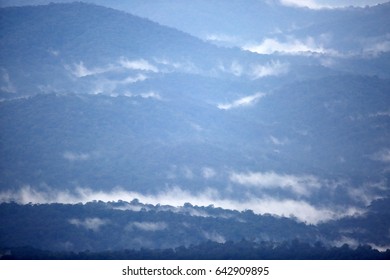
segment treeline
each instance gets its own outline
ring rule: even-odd
[[[247,240],[253,243],[244,255],[248,254],[258,258],[266,258],[280,252],[282,257],[294,258],[293,252],[307,252],[302,258],[317,250],[314,256],[320,258],[334,257],[328,254],[329,249],[316,246],[319,241],[328,246],[343,244],[345,240],[351,240],[357,244],[366,244],[386,248],[390,243],[388,233],[390,217],[388,198],[372,204],[364,216],[349,217],[316,225],[305,224],[292,218],[280,217],[267,214],[259,215],[248,210],[242,212],[224,209],[212,206],[200,207],[187,203],[180,207],[144,204],[136,200],[129,202],[124,201],[108,202],[95,201],[84,204],[35,204],[22,205],[14,203],[0,203],[0,248],[32,248],[54,252],[105,252],[109,250],[122,253],[124,249],[134,250],[131,254],[138,258],[137,251],[147,247],[153,255],[167,248],[190,248],[194,249],[208,241],[222,243],[221,248],[227,252],[236,252],[234,244],[241,244],[240,240]],[[288,245],[291,240],[297,240],[311,244],[306,246],[299,242]],[[175,258],[186,258],[178,255],[179,249],[174,249]],[[291,252],[291,256],[286,255],[282,252]],[[366,251],[367,257],[372,251]],[[294,250],[290,249],[294,245]]]
[[[30,246],[38,249],[54,251],[70,251],[79,252],[88,250],[99,251],[148,248],[153,249],[174,248],[199,244],[209,240],[219,242],[247,240],[256,241],[266,240],[280,242],[297,238],[313,243],[317,240],[318,231],[315,227],[301,223],[292,219],[267,215],[257,215],[250,211],[238,212],[210,206],[206,207],[193,206],[188,203],[178,208],[167,206],[143,204],[135,200],[131,202],[92,202],[84,204],[37,204],[21,205],[14,203],[4,203],[0,205],[0,247],[21,247]]]
[[[5,260],[219,260],[254,260],[258,259],[275,260],[390,260],[390,250],[381,252],[367,245],[352,248],[346,244],[340,247],[328,247],[319,242],[313,245],[295,240],[281,243],[267,242],[257,243],[243,240],[239,242],[227,242],[222,244],[210,241],[194,246],[185,247],[183,246],[173,249],[148,249],[111,251],[93,252],[89,251],[77,252],[57,252],[41,250],[30,247],[8,248],[0,249],[0,259]]]

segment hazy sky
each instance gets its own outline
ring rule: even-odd
[[[315,2],[319,4],[336,5],[375,5],[375,4],[388,2],[388,0],[316,0],[312,1]],[[305,0],[301,1],[298,2],[304,2]]]
[[[355,6],[376,5],[376,4],[388,2],[390,0],[278,0],[286,5],[305,6],[311,8],[333,7],[348,6]],[[0,6],[18,5],[39,4],[45,4],[51,2],[71,2],[75,0],[0,0]],[[107,4],[110,0],[79,0],[85,2],[92,2],[100,4],[104,3]],[[112,0],[113,3],[117,2],[121,2],[125,0]]]
[[[388,2],[388,0],[281,0],[279,1],[287,5],[304,6],[311,8],[333,7],[350,6],[359,6],[374,5],[382,3]]]

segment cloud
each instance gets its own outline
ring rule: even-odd
[[[236,36],[234,36],[223,34],[208,34],[210,35],[206,35],[205,39],[208,41],[219,43],[227,43],[232,44],[236,43],[240,41]]]
[[[136,70],[144,72],[151,72],[155,73],[159,72],[158,68],[147,61],[143,59],[133,60],[129,60],[125,57],[121,57],[118,61],[103,67],[99,67],[91,68],[86,67],[83,61],[81,61],[78,63],[74,63],[73,66],[65,65],[65,69],[67,69],[70,73],[79,78],[101,74],[114,71],[132,70]],[[141,77],[146,77],[142,73],[138,73],[135,77],[130,76],[126,79],[121,81],[121,83],[133,83],[140,80]]]
[[[131,201],[136,198],[145,203],[169,205],[177,207],[182,206],[189,201],[192,205],[205,206],[213,205],[227,209],[242,211],[250,209],[259,214],[264,214],[266,213],[289,217],[293,216],[302,221],[314,224],[355,214],[361,214],[364,212],[354,207],[345,206],[337,208],[331,207],[317,207],[304,200],[284,199],[269,197],[258,197],[252,196],[245,200],[238,200],[234,198],[223,198],[221,194],[215,189],[206,189],[196,193],[192,193],[179,187],[168,187],[158,193],[151,195],[147,195],[118,188],[106,192],[102,191],[96,191],[85,188],[77,188],[74,192],[60,190],[42,191],[35,190],[29,186],[25,186],[18,191],[14,191],[0,192],[0,202],[6,202],[13,201],[24,204],[30,203],[68,203],[73,204],[80,203],[84,203],[95,200],[99,201]]]
[[[104,219],[96,218],[87,218],[83,220],[77,219],[71,219],[70,218],[69,223],[78,227],[82,227],[89,230],[95,231],[95,232],[100,230],[100,228],[108,223],[108,221]]]
[[[317,223],[340,218],[344,216],[354,215],[361,212],[358,208],[351,207],[339,210],[329,208],[321,207],[316,207],[308,202],[300,200],[286,199],[280,200],[273,198],[264,198],[262,199],[255,199],[250,203],[254,205],[250,209],[257,213],[269,213],[281,216],[288,217],[294,217],[301,221],[303,221],[312,224],[317,224]]]
[[[74,67],[66,66],[65,67],[66,69],[70,71],[73,75],[79,78],[85,77],[87,76],[91,76],[108,72],[114,69],[115,68],[111,65],[108,66],[104,68],[95,68],[89,69],[85,66],[83,61],[78,62],[80,63],[76,63],[72,66]]]
[[[317,1],[311,0],[280,0],[280,3],[287,6],[304,7],[312,9],[316,9],[329,8],[330,6],[325,5],[321,5],[316,2]]]
[[[159,70],[158,68],[147,61],[143,59],[133,60],[128,60],[127,58],[123,57],[121,57],[119,61],[120,65],[124,68],[134,70],[139,70],[148,72],[152,72],[156,73],[160,71]]]
[[[389,244],[382,246],[372,243],[367,244],[370,245],[372,248],[377,250],[381,252],[387,252],[385,251],[390,250],[390,244]]]
[[[51,55],[55,57],[59,56],[60,55],[60,51],[59,50],[49,49],[46,51]]]
[[[218,68],[223,72],[233,74],[234,76],[241,77],[244,72],[244,68],[238,61],[234,61],[227,67],[226,67],[222,64],[220,64]]]
[[[283,146],[287,144],[289,140],[288,139],[284,139],[282,140],[271,135],[270,138],[269,136],[271,142],[275,145],[279,146]]]
[[[382,149],[382,150],[377,152],[371,156],[371,159],[378,161],[380,161],[386,163],[390,163],[390,149]]]
[[[147,98],[145,99],[150,98],[160,100],[161,100],[161,96],[159,94],[152,91],[148,91],[150,92],[141,93],[140,96],[143,98]]]
[[[203,167],[202,170],[202,174],[203,178],[208,179],[210,179],[216,176],[216,172],[213,168],[209,167]]]
[[[17,92],[15,87],[11,81],[9,74],[6,70],[2,68],[1,71],[1,83],[0,90],[9,93],[15,93]]]
[[[144,81],[148,79],[149,78],[145,75],[141,73],[138,74],[129,76],[121,80],[111,80],[103,78],[96,81],[94,85],[96,87],[92,90],[92,94],[100,94],[109,93],[114,96],[118,96],[119,94],[114,93],[117,89],[119,87],[126,85]]]
[[[154,61],[159,64],[160,64],[159,67],[164,69],[161,69],[161,72],[168,72],[180,71],[186,73],[198,74],[203,72],[192,62],[190,61],[183,61],[179,62],[170,60],[165,58],[155,58]]]
[[[267,94],[261,93],[256,93],[256,94],[244,97],[234,101],[231,103],[218,104],[217,107],[222,110],[229,110],[234,108],[243,107],[255,104],[258,100],[266,95]]]
[[[276,61],[271,61],[264,65],[256,65],[252,66],[252,68],[251,75],[253,79],[257,79],[269,76],[277,76],[285,74],[289,72],[289,64],[287,63],[283,63],[278,60]]]
[[[189,168],[189,167],[186,166],[182,167],[182,171],[183,175],[186,179],[193,179],[194,177],[193,171]]]
[[[332,242],[331,241],[331,245],[336,247],[340,247],[346,244],[350,246],[351,248],[356,249],[359,245],[360,244],[358,240],[349,237],[343,236],[341,238]]]
[[[264,64],[258,64],[252,65],[245,67],[237,61],[232,61],[230,65],[226,66],[225,64],[219,64],[218,69],[220,71],[231,74],[237,77],[240,77],[244,75],[252,79],[257,79],[270,76],[277,76],[288,73],[289,69],[289,63],[283,63],[278,60],[273,60]]]
[[[172,165],[167,173],[167,177],[168,179],[183,178],[191,180],[189,179],[194,179],[195,177],[195,175],[193,171],[190,167],[186,166],[181,166],[181,167],[174,165]]]
[[[198,132],[202,132],[204,129],[202,126],[196,123],[192,122],[190,122],[190,124],[191,128]]]
[[[117,93],[124,90],[123,88],[130,84],[144,81],[149,78],[146,73],[149,72],[155,73],[159,72],[158,68],[147,61],[143,59],[130,60],[122,56],[120,59],[106,66],[91,68],[86,67],[83,61],[77,63],[72,66],[65,65],[65,68],[74,76],[78,78],[89,77],[94,77],[86,81],[91,88],[90,92],[93,94],[110,94],[115,96],[120,95]],[[146,98],[151,98],[160,99],[160,96],[154,92],[146,92],[137,95]],[[102,75],[95,77],[93,76],[100,74],[104,74],[106,73],[115,73],[120,75]],[[121,78],[114,78],[119,77]]]
[[[300,40],[292,37],[288,37],[285,42],[278,41],[278,39],[271,38],[267,38],[263,40],[260,44],[247,45],[242,48],[245,50],[261,54],[270,54],[277,53],[294,55],[301,54],[309,54],[316,53],[333,55],[337,55],[337,52],[333,50],[324,48],[321,44],[317,43],[313,37],[308,37],[304,40]]]
[[[365,51],[365,52],[372,53],[375,55],[382,53],[390,52],[390,41],[384,41],[375,44],[371,46],[366,48]]]
[[[63,153],[63,158],[64,158],[70,161],[84,161],[90,159],[91,155],[87,153],[79,153],[67,151]]]
[[[390,34],[385,34],[387,35],[377,37],[360,39],[362,40],[361,41],[363,52],[364,55],[371,56],[375,57],[384,53],[386,53],[390,52]]]
[[[126,211],[130,210],[128,211],[139,212],[145,210],[150,210],[147,206],[143,205],[139,205],[125,204],[126,205],[118,206],[113,207],[113,209],[117,210]]]
[[[147,79],[147,76],[146,76],[142,74],[138,74],[135,76],[129,76],[123,80],[117,81],[116,80],[116,84],[129,84],[139,82],[139,81],[143,81]]]
[[[166,223],[162,222],[135,222],[128,224],[129,225],[125,228],[128,230],[132,230],[136,229],[144,231],[153,231],[151,232],[164,230],[169,227],[168,226]]]
[[[215,231],[211,232],[206,231],[202,231],[203,236],[207,239],[218,243],[225,243],[226,241],[226,240],[223,236],[216,232]]]
[[[202,211],[198,209],[193,208],[179,207],[177,212],[186,214],[191,216],[202,217],[210,217],[212,216],[205,211]]]
[[[358,7],[373,6],[381,3],[385,3],[389,0],[278,0],[282,5],[296,7],[314,9],[316,10],[321,9],[330,9],[347,7],[351,6]]]
[[[375,200],[383,198],[385,196],[378,194],[378,191],[384,193],[381,191],[386,191],[386,186],[385,182],[377,182],[375,183],[366,183],[361,186],[357,187],[350,187],[346,190],[350,198],[357,202],[362,203],[366,206],[368,206]]]
[[[375,113],[370,114],[369,117],[390,117],[390,110],[386,111],[379,111]]]
[[[138,93],[140,94],[135,94],[128,92],[125,93],[124,96],[131,97],[141,97],[147,99],[152,98],[150,99],[162,100],[162,98],[160,94],[153,91],[148,91],[150,92]]]
[[[76,194],[70,192],[69,190],[59,191],[53,190],[51,189],[39,190],[28,185],[26,185],[15,191],[6,191],[0,192],[0,203],[13,201],[22,204],[26,204],[31,203],[35,204],[56,203],[56,202],[63,203],[68,203],[73,204],[84,201],[78,190]]]
[[[243,173],[239,173],[233,172],[230,176],[230,181],[234,183],[240,184],[246,186],[250,186],[257,187],[263,189],[281,188],[290,190],[298,195],[309,196],[314,189],[319,189],[321,186],[319,179],[313,176],[309,175],[299,176],[282,174],[278,174],[274,172],[267,172],[263,173],[259,172],[253,173],[254,172]]]

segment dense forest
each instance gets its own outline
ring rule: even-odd
[[[256,243],[248,241],[230,242],[222,244],[210,241],[201,244],[188,247],[180,247],[172,249],[152,249],[142,248],[138,250],[128,250],[96,252],[86,251],[76,253],[67,251],[57,252],[41,250],[30,247],[6,248],[0,249],[0,259],[7,260],[43,260],[47,259],[52,260],[390,260],[390,250],[381,252],[369,246],[360,246],[355,249],[353,249],[346,244],[340,247],[326,247],[319,242],[313,245],[295,240],[281,243],[266,242]]]
[[[217,208],[212,205],[205,207],[194,206],[188,203],[180,207],[146,204],[134,200],[130,202],[120,201],[107,203],[100,201],[91,202],[84,204],[33,204],[21,205],[14,203],[0,203],[0,247],[4,258],[39,258],[156,258],[161,259],[178,258],[182,259],[203,258],[240,258],[293,259],[388,258],[390,251],[371,244],[382,244],[386,246],[388,239],[384,238],[389,227],[390,215],[388,200],[379,201],[371,206],[364,217],[350,217],[335,221],[313,225],[306,224],[290,218],[266,214],[258,215],[249,210],[242,212]],[[381,214],[376,213],[380,208]]]

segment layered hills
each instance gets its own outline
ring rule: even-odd
[[[220,9],[222,17],[206,13],[211,32],[234,36],[244,29],[240,42],[216,42],[204,31],[208,24],[197,21],[192,27],[176,13],[169,15],[163,1],[155,1],[155,10],[146,9],[151,2],[132,1],[121,11],[91,4],[79,3],[0,8],[0,199],[3,224],[8,224],[1,234],[1,247],[35,246],[40,249],[107,250],[112,247],[106,239],[99,248],[92,240],[106,236],[105,230],[116,230],[121,241],[115,249],[148,247],[164,248],[201,243],[208,239],[219,242],[247,240],[280,242],[297,238],[334,245],[345,242],[352,245],[365,244],[384,249],[388,244],[386,208],[376,206],[389,198],[389,170],[390,154],[389,137],[390,95],[388,29],[386,24],[388,4],[371,7],[312,11],[256,1],[231,11],[235,15],[249,13],[248,21],[236,19],[245,26],[252,24],[252,29],[229,24],[227,8],[239,2],[233,1]],[[28,231],[21,230],[23,225],[38,218],[54,225],[39,243],[28,244]],[[192,17],[198,16],[199,11],[215,11],[216,2],[195,1],[181,15],[192,12]],[[248,11],[261,13],[269,9],[282,15],[295,11],[273,25],[270,19],[255,16]],[[73,236],[51,237],[61,232],[86,231],[85,240],[75,240]],[[147,232],[149,241],[130,242],[126,237],[130,229],[135,240]],[[181,11],[185,7],[173,0],[170,7]],[[291,235],[282,236],[281,227],[291,227]],[[58,212],[65,211],[61,220],[51,220]],[[10,238],[10,229],[18,231],[17,239]],[[171,239],[171,232],[181,233],[181,237]],[[191,214],[200,212],[206,216],[201,219]],[[144,230],[159,226],[164,225],[162,230]],[[39,230],[32,227],[30,233],[39,234]],[[194,224],[194,230],[183,225]],[[373,25],[381,26],[371,32]],[[235,225],[227,229],[225,223]],[[367,225],[374,220],[372,229]]]

